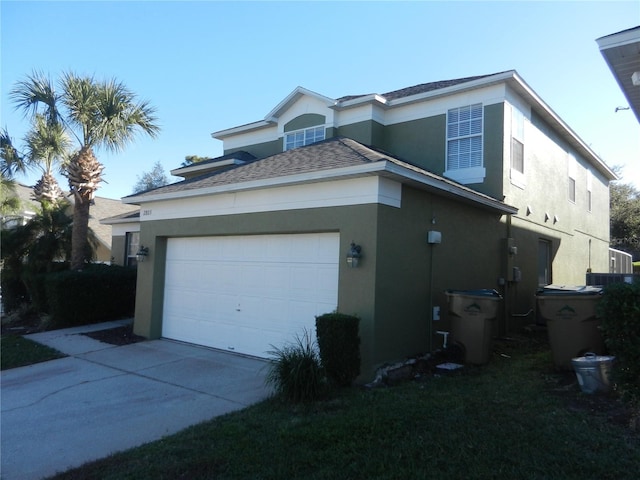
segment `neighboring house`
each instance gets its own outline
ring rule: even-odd
[[[602,55],[613,74],[637,119],[640,123],[640,25],[633,28],[602,37],[596,40]]]
[[[95,202],[90,208],[89,228],[92,231],[96,241],[95,261],[101,263],[110,263],[112,259],[112,225],[102,224],[99,219],[109,216],[113,216],[126,212],[139,211],[136,207],[124,204],[119,200],[112,199],[101,197],[95,197]],[[38,203],[32,199],[32,188],[28,186],[16,183],[16,194],[20,200],[22,207],[20,211],[5,221],[5,226],[9,228],[13,226],[22,225],[35,216],[40,207]],[[73,215],[73,206],[74,197],[65,192],[65,198],[72,204],[68,211],[69,216]]]
[[[140,206],[139,243],[150,251],[138,270],[135,333],[153,338],[161,336],[262,357],[271,345],[282,345],[305,328],[314,331],[314,316],[335,310],[360,317],[362,379],[368,379],[379,365],[428,351],[441,343],[434,331],[449,329],[446,289],[496,289],[505,297],[498,315],[500,333],[534,321],[535,293],[541,284],[583,284],[587,270],[609,270],[609,181],[616,178],[610,168],[572,131],[514,70],[495,74],[423,84],[383,94],[356,95],[333,99],[298,87],[261,120],[211,134],[224,143],[224,156],[171,172],[186,180],[122,199],[126,203]],[[357,268],[348,256],[354,246],[361,247]],[[125,244],[126,227],[118,241]]]
[[[2,219],[2,229],[8,229],[25,225],[28,221],[34,217],[39,209],[39,204],[32,199],[32,189],[25,185],[15,182],[13,191],[8,192],[8,197],[17,197],[19,201],[19,205],[18,210],[6,215]]]

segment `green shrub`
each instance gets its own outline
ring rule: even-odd
[[[602,320],[601,328],[608,352],[616,357],[612,373],[613,378],[623,396],[634,403],[640,404],[640,282],[636,281],[634,284],[618,283],[608,285],[605,289],[603,297],[598,306],[598,314]]]
[[[137,271],[133,268],[95,264],[89,266],[81,271],[65,271],[46,275],[45,288],[49,310],[54,328],[59,328],[107,321],[133,315],[135,308],[136,279]]]
[[[52,262],[49,266],[49,273],[35,273],[28,269],[25,270],[22,275],[23,281],[27,288],[33,309],[38,312],[43,313],[49,313],[49,306],[47,298],[46,289],[47,280],[50,274],[54,272],[59,272],[68,270],[69,266],[69,262]]]
[[[330,313],[316,317],[316,330],[321,361],[329,379],[334,383],[340,386],[348,386],[360,375],[360,340],[358,331],[359,327],[359,319],[354,316],[337,313]]]
[[[311,339],[309,332],[305,331],[303,337],[296,336],[295,341],[280,348],[272,346],[273,350],[268,352],[271,357],[269,365],[269,370],[266,377],[266,383],[274,388],[276,392],[286,400],[294,403],[309,402],[320,398],[326,391],[326,379],[316,347]]]

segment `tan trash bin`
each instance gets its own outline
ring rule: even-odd
[[[448,305],[451,316],[451,334],[453,341],[463,345],[465,352],[465,363],[478,364],[486,364],[490,358],[494,325],[497,315],[499,303],[502,299],[501,295],[494,290],[450,290],[444,293],[448,296]]]
[[[538,291],[536,297],[538,311],[541,317],[545,320],[554,363],[559,368],[568,369],[572,368],[571,360],[582,355],[587,352],[592,352],[601,356],[604,352],[604,342],[599,327],[601,322],[596,315],[596,307],[602,296],[603,289],[599,287],[583,286],[563,286],[549,285]]]

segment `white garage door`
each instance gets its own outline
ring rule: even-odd
[[[295,334],[301,335],[305,328],[315,335],[315,316],[335,310],[337,306],[338,288],[339,234],[335,233],[313,234],[175,238],[168,239],[162,335],[167,338],[263,357],[273,346],[280,346],[293,340]]]

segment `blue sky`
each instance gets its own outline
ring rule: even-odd
[[[28,125],[8,101],[8,92],[16,82],[34,70],[41,70],[56,78],[63,70],[92,75],[101,79],[115,77],[156,107],[162,131],[155,140],[142,137],[117,156],[98,150],[98,158],[106,165],[100,196],[118,198],[130,194],[137,177],[159,161],[167,172],[180,164],[186,155],[221,156],[223,143],[211,138],[210,133],[261,119],[298,85],[332,98],[353,94],[381,93],[421,83],[515,69],[538,94],[609,166],[624,165],[623,181],[640,187],[640,127],[631,110],[615,111],[616,107],[628,105],[599,51],[596,39],[640,24],[640,1],[616,2],[459,2],[241,2],[193,1],[32,2],[3,0],[0,4],[1,26],[1,127],[6,127],[18,145]],[[17,180],[31,185],[40,175],[35,173]]]

